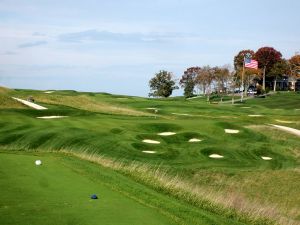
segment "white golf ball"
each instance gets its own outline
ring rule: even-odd
[[[41,165],[42,163],[42,161],[40,160],[36,160],[35,163],[37,166]]]

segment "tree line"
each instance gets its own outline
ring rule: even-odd
[[[282,58],[282,54],[272,47],[262,47],[255,52],[252,50],[241,50],[234,58],[233,63],[234,67],[232,69],[230,65],[220,66],[216,66],[190,67],[185,70],[182,75],[177,87],[176,80],[171,72],[163,70],[159,71],[149,82],[150,90],[149,96],[158,97],[169,97],[172,93],[172,92],[180,87],[183,88],[185,98],[193,97],[195,94],[195,89],[201,90],[207,97],[208,102],[212,93],[217,93],[222,99],[225,94],[233,93],[238,89],[247,90],[254,79],[256,81],[258,92],[263,94],[266,90],[266,77],[273,80],[274,84],[274,92],[276,89],[276,84],[278,80],[284,76],[286,77],[295,78],[292,80],[295,91],[295,83],[298,77],[300,79],[300,56],[298,53],[289,59]],[[244,66],[244,60],[246,55],[259,62],[258,63],[258,69],[246,68]],[[244,87],[240,87],[242,83]]]

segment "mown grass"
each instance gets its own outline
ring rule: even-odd
[[[184,202],[153,190],[126,177],[107,168],[74,158],[70,154],[44,153],[29,153],[13,152],[15,154],[0,152],[0,167],[2,172],[0,183],[3,188],[0,206],[1,222],[5,224],[17,224],[21,223],[40,224],[108,224],[171,224],[193,224],[200,225],[227,224],[239,225],[243,224],[232,218],[225,218],[205,210],[194,207]],[[88,199],[92,193],[96,193],[100,199],[95,201]],[[36,159],[41,159],[43,163],[39,168],[33,164]],[[13,172],[15,176],[9,176]]]
[[[151,99],[95,93],[80,93],[67,91],[54,92],[58,97],[71,96],[74,100],[83,98],[105,105],[116,105],[152,115],[139,117],[117,113],[100,113],[86,107],[81,109],[64,103],[55,103],[47,105],[49,110],[40,111],[29,109],[0,109],[0,146],[4,149],[20,149],[34,151],[65,151],[81,155],[83,151],[88,157],[102,155],[106,158],[124,162],[124,165],[131,165],[132,161],[149,166],[145,173],[138,174],[135,170],[120,169],[119,171],[161,191],[218,214],[227,214],[227,218],[234,217],[249,221],[254,218],[258,219],[262,217],[272,219],[281,224],[299,224],[300,199],[295,196],[300,194],[297,188],[300,176],[298,171],[300,159],[299,137],[270,128],[268,124],[278,124],[277,120],[296,121],[290,124],[281,124],[299,129],[300,107],[299,94],[293,93],[276,94],[263,99],[251,99],[242,104],[207,104],[205,99],[199,98],[189,100],[179,97],[168,99]],[[154,178],[159,175],[151,173],[154,165],[160,165],[159,173],[163,174],[168,171],[164,176],[166,184]],[[65,115],[70,117],[54,120],[41,120],[36,116]],[[19,90],[22,95],[42,95],[48,99],[51,95],[35,91]],[[160,145],[143,144],[142,139],[151,139],[161,141]],[[239,134],[225,134],[224,129],[239,129]],[[218,160],[209,158],[209,154],[221,154],[225,158]],[[158,136],[159,132],[177,132],[174,136]],[[196,143],[188,143],[189,138],[198,138],[203,141]],[[262,160],[260,156],[268,156],[274,158],[270,161]],[[144,150],[156,151],[156,154],[144,154]],[[262,117],[248,117],[252,114],[258,114]],[[148,108],[158,108],[158,113],[153,110]]]

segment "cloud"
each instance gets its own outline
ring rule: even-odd
[[[165,40],[169,37],[169,35],[163,34],[154,34],[132,33],[121,33],[105,31],[89,30],[84,31],[71,33],[69,33],[61,34],[58,38],[59,41],[66,42],[76,42],[78,43],[86,41],[100,41],[121,42],[143,42],[141,43],[150,42],[161,42]]]
[[[1,54],[3,55],[16,55],[17,53],[13,51],[5,51],[5,52]]]
[[[46,36],[46,34],[38,32],[33,32],[32,35],[35,36]]]
[[[34,41],[36,42],[31,42],[25,43],[18,45],[18,48],[25,48],[37,46],[44,45],[48,43],[47,41]]]

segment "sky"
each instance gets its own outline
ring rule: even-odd
[[[259,47],[269,46],[273,47],[282,53],[283,57],[288,58],[300,51],[300,31],[299,27],[300,17],[300,0],[253,0],[249,1],[233,0],[123,0],[87,0],[83,1],[69,0],[19,0],[0,0],[0,86],[15,88],[37,89],[42,90],[61,89],[102,92],[140,96],[147,96],[149,92],[148,81],[160,70],[171,71],[176,79],[180,79],[185,69],[192,66],[217,65],[233,64],[233,58],[240,50],[249,49],[256,51]],[[174,95],[182,94],[182,90],[177,90]]]

